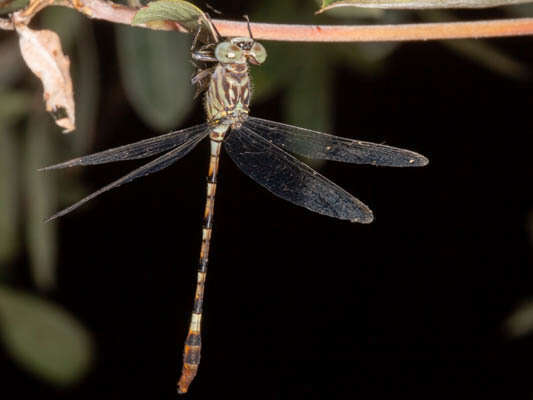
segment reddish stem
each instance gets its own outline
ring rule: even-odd
[[[486,21],[464,22],[425,23],[390,25],[294,25],[251,23],[254,38],[266,40],[313,42],[352,42],[427,40],[470,38],[480,38],[529,35],[533,34],[533,18],[517,18]],[[223,36],[247,36],[246,22],[240,22],[221,20],[214,20],[215,25]]]
[[[469,38],[481,38],[529,35],[533,34],[533,18],[515,18],[484,21],[464,22],[418,23],[394,25],[299,25],[252,23],[251,27],[254,35],[257,39],[266,40],[306,42],[355,42],[429,40]],[[128,7],[102,0],[56,0],[54,4],[73,8],[91,18],[130,25],[137,9]],[[231,37],[248,35],[246,22],[240,22],[225,20],[212,20],[222,35]],[[140,26],[155,29],[184,31],[183,27],[177,23],[171,22],[155,27]],[[10,29],[11,25],[6,21],[0,20],[0,29]]]

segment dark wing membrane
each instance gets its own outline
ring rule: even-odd
[[[65,215],[76,209],[87,202],[103,193],[141,177],[154,173],[167,167],[175,162],[190,152],[208,133],[206,130],[201,137],[194,137],[176,148],[148,163],[138,168],[119,179],[105,186],[89,195],[72,205],[55,214],[45,221],[48,222],[57,218]]]
[[[228,154],[243,172],[275,195],[290,202],[321,214],[354,222],[370,223],[373,218],[371,210],[359,200],[294,157],[268,141],[244,125],[239,129],[231,131],[226,138],[224,146]]]
[[[181,145],[191,139],[203,136],[207,129],[207,124],[201,124],[189,128],[177,131],[111,149],[74,159],[58,164],[38,169],[41,171],[88,165],[93,165],[111,162],[144,158],[164,152]]]
[[[428,165],[428,159],[418,153],[407,150],[389,146],[344,138],[285,124],[253,117],[249,117],[244,124],[269,141],[290,152],[312,159],[324,159],[359,164],[367,164],[379,166],[404,167]]]

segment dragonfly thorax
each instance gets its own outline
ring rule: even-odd
[[[210,79],[205,98],[205,106],[208,119],[211,126],[220,125],[224,125],[228,127],[238,128],[248,117],[249,107],[251,95],[251,87],[249,73],[247,64],[225,64],[219,63],[215,68]]]
[[[198,67],[199,71],[193,81],[199,85],[200,91],[205,90],[205,107],[209,123],[213,130],[224,133],[230,127],[238,129],[248,117],[251,94],[251,88],[248,64],[260,65],[265,61],[267,56],[265,48],[251,37],[235,37],[218,42],[214,48],[209,44],[202,47],[197,51],[193,53],[193,58],[198,61],[204,60],[211,62],[216,60],[217,64],[209,69],[208,79],[204,82],[200,76],[205,76],[207,69]]]

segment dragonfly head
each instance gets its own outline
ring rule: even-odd
[[[242,64],[249,62],[255,65],[260,65],[266,60],[267,54],[265,48],[258,42],[251,38],[237,37],[227,41],[221,42],[216,46],[215,53],[215,57],[219,62],[229,64],[233,63]]]

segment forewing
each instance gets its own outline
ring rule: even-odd
[[[230,131],[223,145],[229,155],[242,171],[258,183],[277,196],[299,206],[321,214],[354,222],[370,223],[373,218],[371,210],[359,200],[294,157],[254,132],[249,128],[244,126],[239,129]]]
[[[89,195],[72,205],[55,214],[46,220],[46,222],[50,221],[67,214],[76,209],[87,202],[103,193],[136,179],[153,173],[163,169],[172,164],[190,152],[208,133],[206,130],[201,137],[196,136],[174,149],[150,162],[138,168],[119,179],[105,186]]]
[[[144,158],[162,153],[196,138],[205,137],[208,128],[206,124],[201,124],[192,127],[133,143],[77,158],[58,164],[42,168],[38,171],[43,171],[78,166],[104,164],[103,163]]]
[[[253,117],[249,117],[244,124],[266,139],[284,150],[312,159],[324,159],[359,164],[367,164],[379,166],[404,167],[423,166],[428,164],[427,158],[415,152],[390,146],[349,139],[276,122]]]

